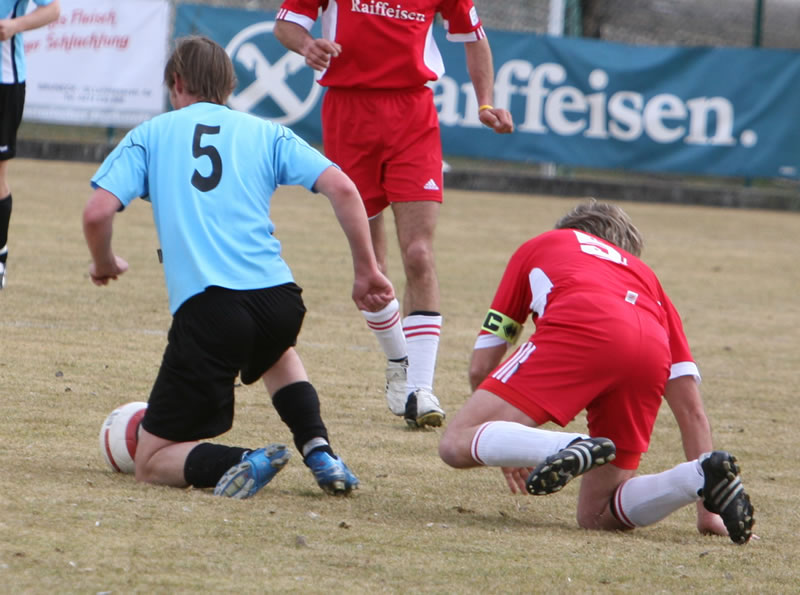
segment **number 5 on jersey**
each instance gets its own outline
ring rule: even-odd
[[[199,171],[195,170],[192,175],[191,182],[194,187],[203,192],[207,192],[215,188],[219,183],[221,179],[223,166],[221,157],[217,149],[212,145],[203,146],[201,143],[203,135],[208,134],[208,135],[219,134],[220,130],[220,126],[209,126],[201,124],[197,124],[195,128],[192,149],[193,156],[198,159],[204,156],[210,160],[211,164],[211,173],[207,176],[203,176]]]

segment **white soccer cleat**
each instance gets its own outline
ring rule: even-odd
[[[388,361],[386,369],[386,379],[385,394],[388,406],[390,410],[394,415],[403,416],[406,410],[407,390],[407,379],[408,357],[401,361]]]
[[[405,408],[404,417],[408,425],[413,428],[422,428],[428,426],[437,427],[441,426],[445,418],[445,412],[441,407],[438,398],[429,391],[425,389],[419,388],[408,395]]]

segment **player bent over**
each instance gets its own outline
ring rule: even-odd
[[[380,272],[371,247],[368,222],[360,196],[353,182],[326,158],[286,128],[223,106],[235,85],[233,65],[222,47],[205,37],[193,36],[179,39],[163,73],[174,111],[153,118],[130,131],[91,178],[94,191],[83,213],[84,232],[93,261],[88,271],[95,285],[104,285],[127,271],[129,265],[111,250],[113,216],[138,196],[150,200],[161,247],[172,322],[163,359],[142,422],[135,461],[136,480],[175,486],[215,487],[215,494],[247,499],[268,483],[289,459],[289,451],[280,443],[253,450],[197,441],[222,434],[232,427],[236,375],[246,384],[262,379],[275,407],[320,487],[331,493],[348,493],[360,482],[331,448],[320,411],[320,402],[294,347],[305,313],[301,292],[284,260],[269,217],[271,197],[278,185],[300,185],[327,196],[351,247],[355,277],[352,296],[359,309],[379,310],[394,298],[393,286]]]
[[[642,247],[641,235],[626,214],[616,206],[591,201],[577,207],[558,222],[555,229],[526,241],[511,257],[475,345],[469,370],[473,395],[450,423],[440,442],[440,457],[452,467],[501,466],[511,490],[541,495],[557,492],[573,478],[585,474],[580,487],[577,516],[579,526],[591,529],[622,530],[651,525],[687,504],[697,503],[697,529],[704,534],[728,535],[736,544],[745,544],[752,535],[753,508],[741,482],[735,457],[724,451],[712,451],[711,432],[698,387],[699,371],[692,358],[679,316],[654,273],[638,258]],[[635,476],[642,452],[646,452],[663,394],[677,420],[687,461],[659,474]],[[551,421],[564,427],[584,408],[587,413],[589,435],[546,430],[536,427]],[[529,313],[535,324],[534,334],[502,362],[508,346],[516,340]]]

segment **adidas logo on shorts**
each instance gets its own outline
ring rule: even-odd
[[[428,180],[423,187],[426,190],[433,190],[438,191],[439,189],[438,185],[435,182],[432,178]]]

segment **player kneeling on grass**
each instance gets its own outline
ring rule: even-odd
[[[235,378],[239,375],[246,385],[262,379],[282,420],[289,426],[296,446],[321,488],[330,493],[349,493],[359,481],[331,449],[317,394],[294,347],[305,312],[300,290],[284,260],[269,217],[271,196],[279,185],[300,185],[327,196],[351,247],[355,276],[352,297],[360,310],[379,310],[396,297],[389,281],[380,273],[371,246],[368,223],[362,201],[352,181],[321,154],[284,127],[223,106],[235,85],[233,65],[222,47],[207,38],[194,36],[180,39],[165,68],[164,78],[174,109],[132,129],[99,168],[91,182],[95,190],[83,213],[84,232],[93,261],[88,271],[95,285],[104,285],[127,271],[128,264],[113,252],[111,244],[113,217],[138,196],[150,200],[161,247],[172,320],[165,352],[142,422],[135,460],[136,480],[176,486],[215,487],[215,494],[238,498],[250,497],[270,481],[289,459],[289,451],[280,443],[253,450],[197,441],[225,433],[233,424]]]
[[[692,358],[678,314],[655,275],[638,257],[642,247],[641,235],[625,213],[616,206],[592,201],[577,207],[556,224],[556,228],[524,243],[511,257],[475,345],[469,371],[473,395],[450,423],[440,442],[440,457],[452,467],[501,466],[511,491],[543,495],[557,492],[570,480],[585,473],[580,486],[577,516],[579,526],[591,529],[622,530],[651,525],[687,504],[697,503],[697,529],[704,534],[728,535],[736,544],[746,543],[752,535],[753,509],[743,488],[734,456],[724,451],[712,451],[711,432],[698,388],[699,372]],[[659,474],[635,477],[641,455],[646,451],[663,394],[677,421],[688,461]],[[551,421],[564,427],[584,408],[587,412],[589,435],[546,430],[536,427]],[[535,333],[503,362],[507,347],[514,342],[530,312],[535,324]]]

